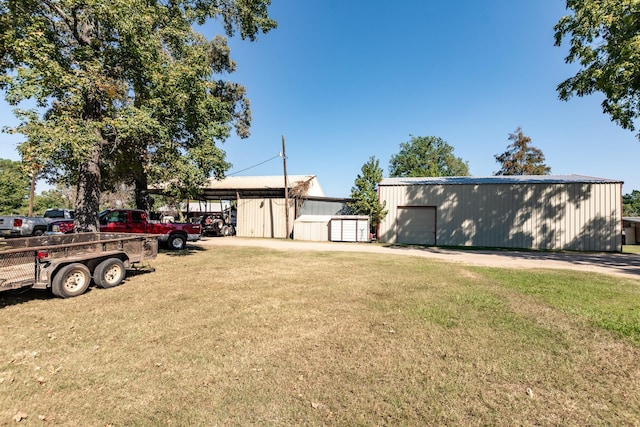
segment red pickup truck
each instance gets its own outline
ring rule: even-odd
[[[164,223],[148,221],[146,212],[142,210],[132,209],[108,209],[99,213],[100,232],[119,233],[135,233],[154,234],[159,235],[158,241],[166,244],[169,249],[179,250],[184,249],[187,241],[196,241],[200,239],[201,235],[201,227],[199,224],[183,223]],[[73,232],[73,220],[61,220],[51,222],[49,226],[49,232],[57,234]]]

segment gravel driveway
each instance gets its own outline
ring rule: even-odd
[[[640,255],[634,254],[610,253],[545,252],[490,251],[486,250],[465,250],[396,246],[384,246],[380,244],[364,243],[329,242],[313,242],[276,239],[229,237],[205,237],[195,244],[203,246],[247,246],[262,247],[280,250],[303,250],[376,253],[394,255],[406,255],[437,259],[470,265],[506,268],[531,269],[566,269],[595,272],[629,278],[640,279]]]

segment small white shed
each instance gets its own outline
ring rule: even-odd
[[[367,216],[349,215],[333,216],[330,223],[330,241],[357,242],[368,242],[371,240],[370,236],[369,217]]]

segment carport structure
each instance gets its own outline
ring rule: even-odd
[[[316,175],[289,175],[287,179],[286,193],[284,176],[244,176],[230,177],[220,180],[211,178],[202,188],[198,200],[208,201],[215,200],[237,200],[236,228],[238,236],[245,237],[287,238],[287,231],[291,232],[295,218],[299,215],[299,210],[303,201],[327,201]],[[285,211],[287,204],[287,198],[289,213]],[[288,228],[286,221],[288,216],[289,221]]]

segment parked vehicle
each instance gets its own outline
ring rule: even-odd
[[[164,243],[169,249],[178,250],[185,248],[187,241],[196,241],[200,239],[202,227],[198,224],[184,223],[162,223],[148,220],[146,212],[142,210],[132,209],[108,209],[99,214],[100,232],[157,234],[159,242]],[[52,233],[73,233],[73,220],[61,220],[51,222],[49,230]]]
[[[215,212],[202,215],[198,220],[202,228],[202,234],[208,236],[232,236],[236,234],[235,226],[231,221],[230,215],[219,212]]]
[[[7,237],[19,237],[38,236],[44,234],[48,229],[50,222],[55,219],[74,219],[73,211],[65,209],[47,209],[42,217],[32,216],[34,217],[20,216],[0,216],[0,236]]]
[[[87,290],[92,281],[100,288],[109,288],[119,285],[125,278],[127,269],[139,268],[142,263],[157,256],[158,248],[157,236],[133,234],[79,233],[66,235],[51,235],[36,237],[9,239],[0,242],[0,291],[30,287],[36,289],[50,289],[54,295],[64,298],[79,296]]]

